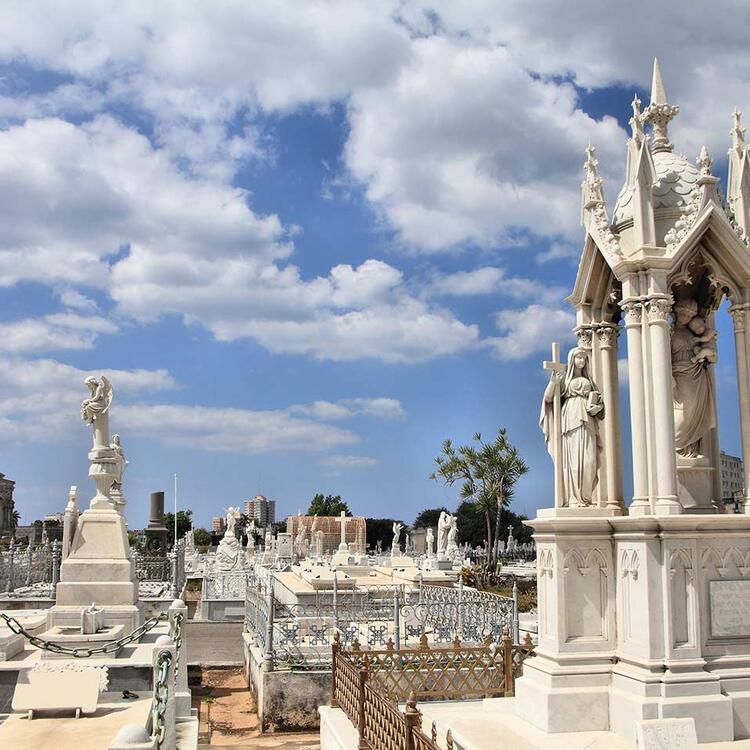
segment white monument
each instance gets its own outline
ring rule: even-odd
[[[236,520],[239,514],[239,508],[235,507],[230,507],[226,509],[226,529],[217,549],[214,564],[214,570],[221,572],[226,572],[243,568],[245,563],[245,555],[243,555],[240,543],[235,533]]]
[[[746,492],[750,492],[750,156],[736,111],[729,156],[728,205],[722,198],[705,148],[694,163],[674,152],[667,126],[679,111],[668,100],[655,63],[650,105],[643,110],[637,97],[633,103],[626,177],[610,218],[592,146],[588,148],[582,192],[585,239],[577,279],[569,300],[575,308],[577,344],[562,364],[558,346],[545,366],[551,377],[544,394],[540,424],[554,462],[554,507],[540,511],[533,522],[538,559],[539,643],[516,685],[517,714],[546,732],[609,730],[634,742],[637,722],[663,718],[694,719],[699,742],[727,741],[750,735],[750,520],[747,493],[742,515],[723,513],[716,404],[716,319],[725,300],[731,302]],[[633,496],[626,504],[623,493],[618,371],[618,335],[625,327],[632,444]]]
[[[339,521],[340,525],[340,543],[336,552],[332,558],[332,565],[347,565],[356,563],[350,552],[349,547],[346,542],[346,524],[347,520],[345,511],[341,510]]]
[[[110,494],[113,483],[122,477],[124,456],[119,456],[115,448],[111,447],[109,431],[109,413],[113,398],[113,387],[104,375],[97,379],[91,376],[85,380],[90,395],[81,403],[81,418],[93,428],[93,446],[88,455],[91,462],[89,473],[96,485],[96,493],[90,503],[90,507],[78,516],[75,530],[68,554],[62,562],[56,593],[56,604],[48,613],[48,626],[80,626],[81,611],[95,601],[103,613],[105,626],[124,625],[127,631],[142,623],[143,617],[138,600],[138,585],[135,573],[135,564],[130,555],[125,518],[116,508]],[[65,517],[74,519],[76,511],[73,493]]]

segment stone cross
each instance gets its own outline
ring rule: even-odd
[[[555,507],[562,507],[564,503],[564,492],[562,458],[562,430],[561,407],[561,388],[559,382],[555,388],[553,400],[553,432],[554,440],[552,448],[554,468],[554,487]],[[555,341],[552,345],[552,356],[551,361],[543,361],[543,369],[558,373],[565,374],[567,367],[560,361],[560,344]]]

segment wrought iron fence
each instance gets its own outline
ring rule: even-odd
[[[417,591],[401,585],[339,589],[335,577],[332,588],[316,592],[314,601],[306,604],[284,604],[271,595],[273,585],[271,576],[262,578],[254,574],[248,578],[245,602],[245,630],[255,636],[256,642],[271,663],[267,668],[282,667],[299,669],[329,667],[331,662],[330,648],[337,634],[343,646],[350,646],[356,641],[371,648],[386,647],[391,640],[397,650],[402,645],[417,644],[423,636],[435,644],[450,643],[458,637],[462,642],[481,644],[487,639],[499,641],[505,626],[517,635],[518,610],[514,599],[463,587],[451,588],[421,585]]]
[[[35,544],[21,545],[11,540],[8,550],[0,552],[0,594],[16,596],[41,596],[48,597],[54,595],[54,588],[59,578],[59,568],[61,560],[61,546],[57,540]]]
[[[373,750],[439,750],[434,723],[429,738],[421,729],[421,714],[417,708],[417,700],[448,700],[459,697],[513,696],[515,680],[521,674],[523,661],[533,650],[528,635],[523,644],[513,644],[507,627],[499,644],[488,641],[481,646],[464,646],[457,639],[449,648],[430,648],[425,635],[416,649],[395,649],[391,641],[385,650],[360,649],[358,641],[349,650],[335,637],[332,649],[332,706],[340,707],[356,727],[359,735],[359,748]],[[406,700],[405,712],[399,710],[398,703]],[[450,729],[446,741],[448,747],[452,746]]]
[[[165,556],[145,556],[135,552],[133,555],[136,563],[136,576],[139,581],[156,582],[169,582],[171,578],[171,562],[169,558]]]

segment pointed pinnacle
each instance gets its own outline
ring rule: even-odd
[[[667,104],[667,98],[662,79],[659,65],[658,58],[654,58],[653,75],[652,80],[651,99],[650,104]]]

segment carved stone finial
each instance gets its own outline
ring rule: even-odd
[[[703,176],[710,176],[711,174],[712,161],[708,153],[706,146],[704,145],[701,149],[699,156],[696,161],[697,165],[698,165]]]
[[[668,138],[668,123],[679,113],[679,107],[671,105],[668,102],[660,71],[658,60],[655,57],[652,84],[651,101],[643,114],[643,122],[651,125],[653,137],[652,151],[672,151],[672,145]]]
[[[741,124],[741,112],[735,107],[734,111],[732,112],[733,124],[732,130],[729,132],[733,139],[732,146],[740,154],[745,147],[745,142],[744,137],[746,129]]]
[[[633,116],[631,117],[629,122],[632,130],[632,137],[639,146],[645,136],[643,128],[643,116],[641,112],[641,101],[635,93],[634,98],[631,104],[633,111]]]

